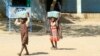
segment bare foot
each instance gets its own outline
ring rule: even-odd
[[[27,54],[23,54],[25,55],[29,55],[29,53],[25,53]]]

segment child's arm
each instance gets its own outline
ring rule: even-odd
[[[61,14],[60,12],[59,15],[59,16],[57,20],[56,21],[58,22],[60,20]]]
[[[30,20],[29,13],[27,13],[27,14],[27,19],[26,24],[28,28]]]
[[[18,21],[18,19],[15,20],[15,25],[19,26],[19,25],[22,23]]]
[[[30,18],[28,16],[27,19],[26,23],[27,27],[29,26]]]

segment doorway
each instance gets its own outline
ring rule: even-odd
[[[59,11],[61,11],[62,4],[62,0],[56,0],[56,4],[54,8],[54,10]],[[53,0],[46,0],[46,10],[47,12],[50,11],[51,3],[52,5]]]

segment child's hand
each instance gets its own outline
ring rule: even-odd
[[[14,23],[16,24],[14,25],[18,25],[17,26],[21,24],[19,20],[20,19],[16,19]]]

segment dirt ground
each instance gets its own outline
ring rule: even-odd
[[[100,19],[94,19],[96,20],[88,19],[90,20],[85,20],[81,22],[80,22],[75,25],[70,26],[68,25],[63,25],[66,26],[63,31],[64,38],[59,41],[58,44],[58,49],[56,50],[52,50],[51,48],[51,44],[49,38],[50,38],[49,35],[40,35],[42,34],[38,35],[34,34],[34,33],[29,35],[29,43],[28,47],[30,55],[27,56],[100,56],[100,29],[99,31],[100,27]],[[0,30],[0,56],[19,56],[16,54],[18,54],[21,48],[21,42],[20,35],[19,33],[11,32],[5,32]],[[23,52],[22,56],[26,56],[23,54],[26,52]],[[83,26],[85,25],[90,25],[88,26]],[[79,25],[78,27],[77,24]]]
[[[30,34],[29,37],[29,43],[28,47],[30,55],[27,56],[100,56],[100,36],[90,36],[86,37],[88,36],[84,37],[86,36],[82,37],[76,37],[68,36],[64,36],[64,38],[59,41],[58,44],[58,49],[56,50],[52,50],[50,49],[51,45],[51,44],[49,40],[50,36],[49,38],[49,35],[34,35]],[[19,56],[17,55],[19,52],[21,47],[20,34],[18,33],[13,33],[4,32],[0,33],[0,56]],[[23,52],[22,56],[26,56],[23,54],[26,52]]]

